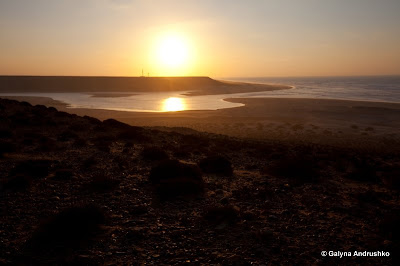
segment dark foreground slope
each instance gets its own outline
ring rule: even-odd
[[[90,117],[81,117],[41,106],[0,99],[0,212],[0,264],[114,264],[226,264],[322,264],[355,263],[375,265],[385,265],[393,263],[399,250],[399,193],[400,181],[399,150],[390,147],[385,151],[362,151],[304,143],[276,141],[254,142],[192,131],[166,132],[130,126],[111,120],[100,121]],[[319,254],[323,251],[391,251],[391,257],[347,258],[323,257]]]

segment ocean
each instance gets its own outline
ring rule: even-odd
[[[251,97],[304,98],[334,99],[366,101],[381,102],[391,102],[400,103],[400,76],[369,76],[357,77],[297,77],[277,78],[269,77],[247,78],[224,78],[222,79],[233,81],[238,81],[255,83],[276,84],[293,86],[294,89],[247,94]]]

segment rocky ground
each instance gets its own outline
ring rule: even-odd
[[[256,141],[198,132],[186,129],[160,130],[130,126],[111,119],[102,121],[89,117],[81,117],[42,106],[33,106],[28,103],[0,99],[0,264],[18,265],[33,264],[117,264],[148,264],[152,265],[213,264],[233,265],[252,264],[351,264],[388,265],[398,262],[399,240],[399,226],[400,150],[396,141],[384,150],[370,150],[314,144],[302,141],[267,140]],[[389,251],[391,257],[321,257],[321,251]]]

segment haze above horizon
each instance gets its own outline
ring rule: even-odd
[[[358,0],[250,1],[166,1],[118,0],[57,1],[45,0],[30,1],[18,0],[5,0],[0,2],[0,75],[113,76],[136,76],[143,75],[160,76],[257,77],[400,75],[400,0]]]

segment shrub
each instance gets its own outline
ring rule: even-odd
[[[127,129],[131,127],[127,124],[121,122],[114,119],[107,119],[103,121],[103,125],[113,128],[122,129]]]
[[[220,225],[229,225],[233,224],[238,220],[239,214],[238,209],[232,206],[212,206],[207,209],[204,213],[204,218],[209,222],[217,226]]]
[[[225,157],[220,155],[215,155],[207,157],[199,162],[200,167],[204,173],[215,174],[221,176],[232,176],[233,174],[233,170],[231,162]]]
[[[53,179],[59,181],[61,181],[70,180],[74,175],[73,171],[70,169],[57,169],[54,175]]]
[[[25,101],[20,102],[21,105],[27,107],[31,107],[33,106],[29,103]]]
[[[42,178],[46,177],[49,173],[49,169],[52,163],[52,161],[48,160],[28,160],[19,163],[12,169],[11,174],[12,176],[19,175],[19,174],[24,175],[35,178]]]
[[[105,214],[97,207],[92,205],[86,205],[88,206],[74,207],[62,211],[51,218],[46,222],[40,225],[33,235],[28,244],[32,249],[55,249],[76,248],[88,240],[93,238],[100,230],[100,225],[105,224],[106,220]]]
[[[10,191],[21,191],[25,190],[31,186],[32,180],[29,176],[19,174],[17,175],[16,175],[6,179],[3,183],[2,185],[3,189],[1,190]]]
[[[107,153],[111,152],[110,151],[110,143],[104,142],[102,143],[98,143],[96,144],[96,148],[100,151]]]
[[[83,118],[90,122],[92,125],[100,125],[102,123],[99,119],[91,117],[85,115]]]
[[[142,158],[149,161],[158,161],[166,159],[168,159],[169,156],[168,155],[164,150],[158,147],[152,146],[148,147],[145,147],[141,153]]]
[[[1,129],[0,132],[0,139],[2,139],[11,138],[13,135],[12,131],[11,131],[7,129]]]
[[[116,188],[119,185],[120,181],[106,175],[95,175],[87,186],[88,189],[92,191],[99,192],[109,192]]]
[[[58,110],[54,107],[48,107],[48,111],[53,112],[58,112]]]
[[[204,181],[203,181],[200,169],[195,165],[187,164],[182,163],[177,160],[165,160],[160,162],[154,167],[151,170],[149,178],[150,181],[155,187],[159,196],[162,198],[172,198],[178,196],[182,196],[197,195],[202,193],[204,189]]]
[[[354,158],[351,163],[350,169],[348,169],[347,178],[357,181],[368,182],[378,182],[378,179],[379,180],[377,176],[376,169],[372,162],[362,158]]]
[[[148,141],[150,140],[150,137],[146,135],[143,128],[137,127],[133,127],[132,125],[132,127],[125,129],[120,132],[117,137],[120,139],[127,140],[131,142],[133,141],[137,142]]]
[[[0,156],[1,158],[4,154],[14,152],[16,151],[16,147],[11,143],[7,141],[0,141]]]
[[[296,182],[301,183],[313,182],[318,180],[319,174],[313,162],[312,158],[304,156],[290,156],[274,162],[265,168],[264,171],[267,174],[274,175],[272,176],[287,178],[291,179]]]
[[[71,131],[69,130],[67,130],[63,132],[57,136],[57,140],[60,141],[64,142],[74,139],[78,138],[78,135]]]
[[[87,168],[88,168],[92,167],[98,163],[98,161],[95,156],[92,156],[88,158],[84,160],[83,159],[82,166],[82,167],[86,169]]]
[[[400,217],[399,210],[392,210],[394,211],[388,213],[384,216],[380,222],[379,227],[380,225],[380,232],[385,238],[396,242],[400,241],[400,225],[399,227],[400,221]]]
[[[37,148],[38,151],[46,152],[50,152],[59,150],[60,148],[60,147],[59,143],[52,139],[44,136],[39,139],[39,144]]]
[[[186,145],[183,146],[179,146],[177,149],[176,147],[173,153],[174,157],[179,158],[187,158],[191,156],[192,152],[192,148],[190,146]]]
[[[77,137],[74,142],[74,146],[79,147],[83,147],[87,145],[87,143],[85,139],[78,137]]]

